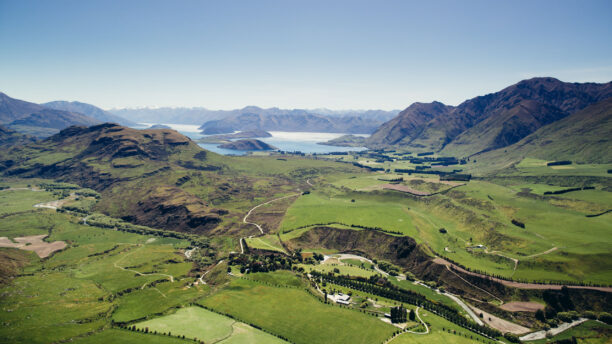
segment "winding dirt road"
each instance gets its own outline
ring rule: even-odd
[[[247,219],[251,214],[253,211],[260,207],[276,201],[292,197],[296,197],[301,195],[301,193],[297,193],[299,194],[294,194],[270,200],[261,204],[257,205],[248,211],[248,213],[244,216],[243,221],[243,223],[253,225],[260,231],[260,235],[258,236],[261,236],[265,234],[262,227],[259,224],[252,222],[247,221]],[[244,254],[244,248],[243,241],[247,238],[251,238],[255,236],[250,236],[248,237],[243,237],[239,239],[240,246],[241,250],[241,254]]]
[[[264,233],[262,227],[258,224],[251,222],[247,221],[247,219],[251,214],[253,211],[260,207],[276,201],[292,197],[300,196],[302,194],[300,193],[296,194],[294,194],[274,199],[258,205],[249,210],[247,214],[245,215],[243,219],[243,223],[248,224],[250,224],[256,226],[259,231],[260,231],[263,236]]]

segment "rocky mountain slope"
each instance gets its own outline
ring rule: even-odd
[[[402,112],[395,118],[381,126],[367,141],[369,147],[399,146],[408,150],[440,152],[444,155],[467,156],[486,151],[504,147],[515,143],[544,126],[557,121],[601,100],[612,97],[612,82],[604,84],[586,83],[565,83],[553,78],[532,78],[508,87],[498,92],[470,99],[456,107],[446,106],[437,102],[427,104],[415,103]]]

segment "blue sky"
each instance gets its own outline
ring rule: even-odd
[[[612,80],[612,1],[314,1],[231,1],[12,1],[0,0],[0,91],[17,98],[38,102],[57,100],[79,100],[106,108],[156,106],[202,106],[214,109],[229,109],[252,105],[265,107],[300,108],[363,109],[367,108],[402,109],[416,101],[428,102],[436,100],[455,105],[468,98],[496,91],[519,80],[536,76],[551,76],[574,82],[606,82]]]

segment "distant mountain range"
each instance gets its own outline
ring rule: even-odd
[[[400,147],[407,150],[438,152],[442,155],[466,157],[513,145],[540,129],[566,118],[570,122],[582,122],[589,116],[570,116],[587,107],[612,97],[612,82],[603,84],[589,83],[565,83],[553,78],[535,78],[519,82],[498,92],[470,99],[455,107],[436,102],[430,103],[414,103],[391,120],[383,124],[365,141],[369,148]],[[555,127],[540,132],[552,136]],[[573,123],[572,127],[577,128],[587,125],[587,123]],[[597,123],[588,124],[596,127]]]
[[[66,101],[55,101],[41,104],[43,106],[53,109],[79,113],[95,119],[100,122],[107,122],[120,124],[126,126],[134,126],[136,123],[119,116],[113,114],[90,104],[83,103],[75,101],[70,102]]]
[[[321,115],[312,113],[307,110],[300,110],[264,109],[256,107],[247,107],[234,114],[229,115],[222,119],[207,121],[200,128],[204,134],[222,134],[237,131],[255,130],[274,131],[313,132],[358,133],[372,133],[384,122],[380,119],[385,117],[382,113],[370,112],[368,116],[364,112],[360,114],[339,116]],[[386,113],[387,117],[391,117],[392,113]]]
[[[106,112],[103,110],[92,105],[83,103],[59,101],[43,104],[38,104],[12,98],[3,93],[0,93],[0,124],[10,128],[18,132],[32,135],[38,137],[46,137],[52,135],[69,126],[76,125],[89,126],[103,122],[114,122],[126,125],[136,124],[132,122]]]
[[[128,118],[136,122],[192,124],[202,125],[202,129],[210,134],[223,134],[239,130],[298,131],[360,133],[371,133],[381,124],[395,116],[400,111],[368,110],[344,110],[340,111],[325,109],[308,110],[298,109],[261,108],[254,106],[248,106],[241,109],[229,110],[210,110],[203,108],[192,108],[126,109],[110,110],[113,114]]]

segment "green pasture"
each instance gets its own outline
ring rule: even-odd
[[[374,317],[355,311],[325,304],[300,288],[274,287],[243,279],[234,279],[228,287],[199,301],[204,305],[222,313],[227,313],[244,322],[251,323],[266,329],[273,333],[283,336],[296,343],[372,343],[381,342],[393,333],[394,327],[385,323]],[[339,327],[344,330],[338,332]]]
[[[44,191],[18,190],[0,190],[0,215],[11,214],[11,213],[36,210],[45,211],[42,209],[38,209],[33,207],[35,204],[52,201],[56,199],[51,193]]]
[[[334,272],[334,269],[338,269],[340,275],[359,276],[368,278],[369,276],[380,274],[370,269],[367,269],[356,266],[349,265],[329,264],[319,264],[315,265],[302,264],[298,265],[302,267],[308,272],[313,270],[318,271],[324,273]]]
[[[268,235],[263,236],[259,237],[248,238],[244,238],[249,248],[271,251],[276,251],[286,253],[280,242],[279,238],[275,235]]]
[[[131,331],[123,329],[110,328],[103,331],[95,333],[89,336],[77,338],[71,343],[80,344],[106,344],[110,343],[141,344],[178,344],[193,343],[193,340],[185,339],[161,335],[148,334]]]
[[[194,307],[183,308],[178,310],[173,314],[141,322],[134,325],[139,329],[143,329],[148,328],[148,332],[166,333],[170,333],[175,336],[184,336],[190,339],[195,339],[209,343],[260,343],[265,344],[286,343],[283,340],[227,317],[202,308],[193,306]]]

